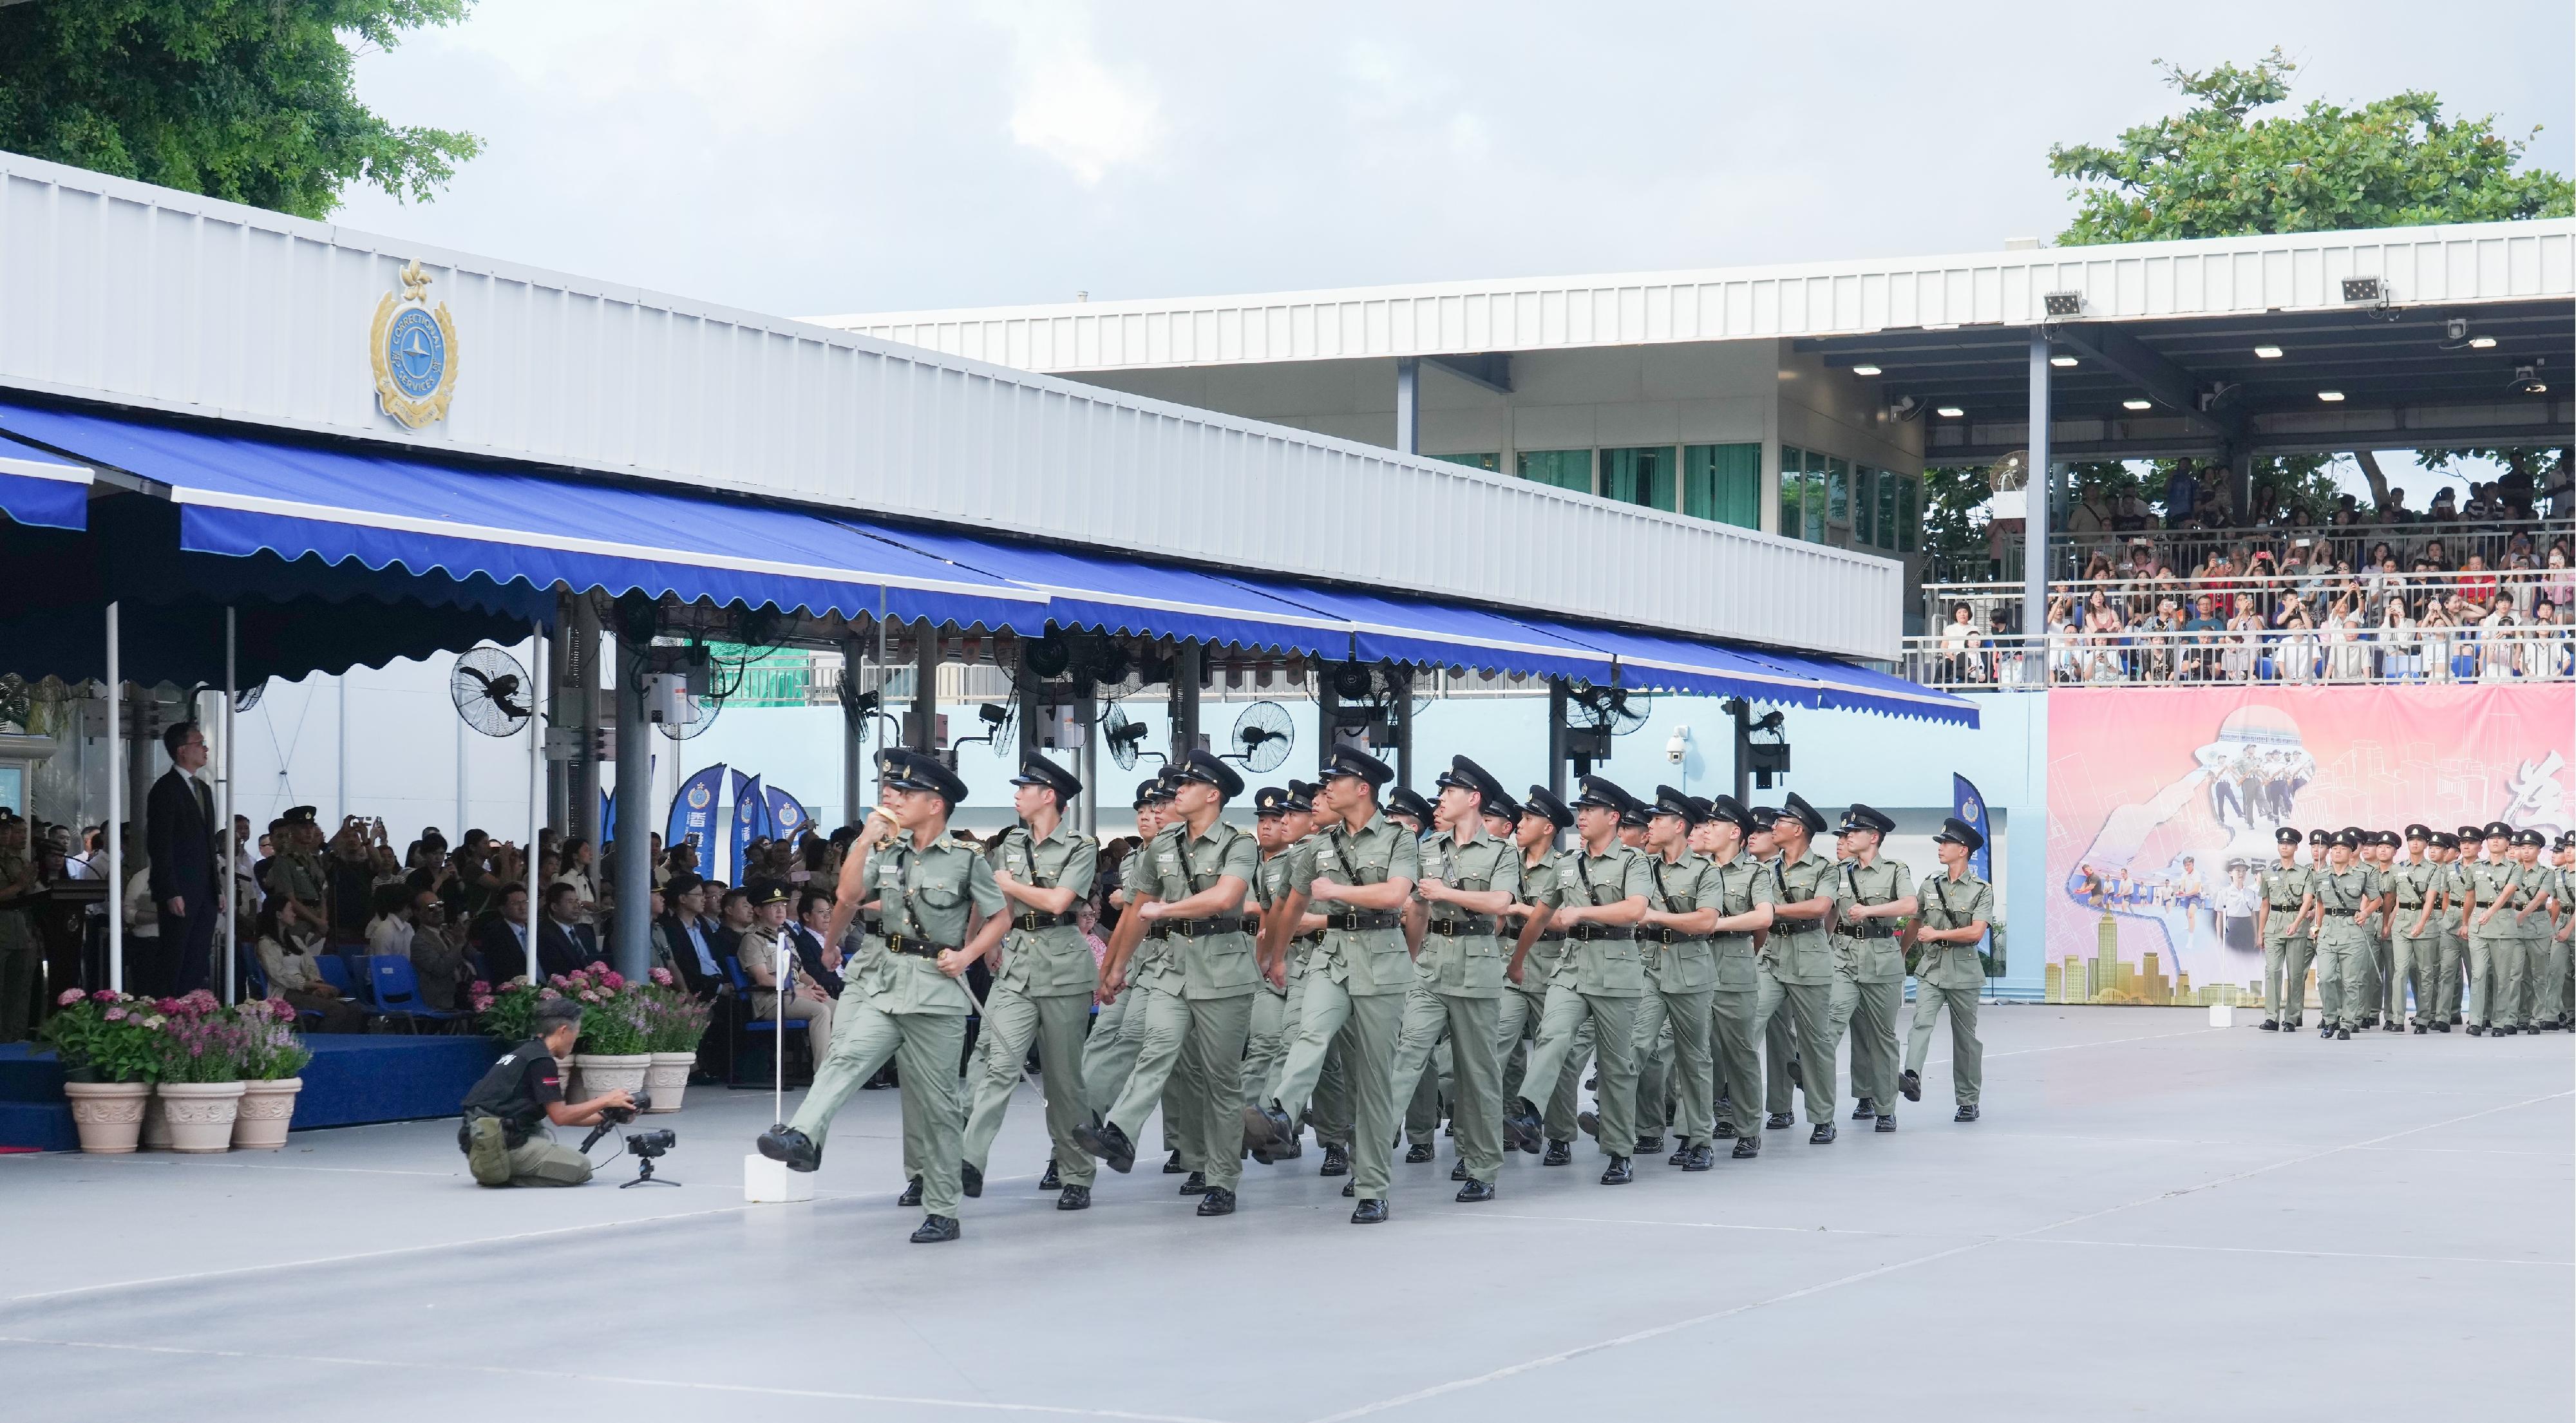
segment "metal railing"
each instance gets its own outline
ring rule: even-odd
[[[2169,599],[2179,621],[2194,617],[2205,595],[2212,615],[2224,621],[2250,611],[2269,627],[2282,626],[2297,612],[2318,626],[2339,606],[2376,628],[2386,622],[2393,601],[2410,621],[2426,622],[2437,607],[2452,624],[2484,620],[2501,603],[2517,620],[2532,620],[2545,608],[2552,614],[2576,604],[2576,567],[2531,569],[2380,574],[2330,570],[2181,577],[2155,576],[2063,581],[2049,584],[2051,621],[2083,621],[2085,631],[2102,631],[2101,621],[2115,617],[2120,631],[2158,616]],[[1923,587],[1926,636],[1939,636],[1966,607],[1974,626],[1986,633],[2021,634],[2022,585],[2008,582],[1942,582]]]
[[[2134,631],[2104,634],[2062,632],[2041,636],[1979,634],[1971,638],[1907,637],[1899,674],[1922,685],[1957,691],[2031,691],[2053,686],[2178,685],[2255,682],[2300,685],[2408,685],[2576,680],[2576,626],[2309,629],[2283,631],[2240,626],[2214,632]]]
[[[2419,556],[2453,569],[2477,555],[2491,568],[2501,567],[2517,554],[2529,554],[2537,564],[2551,543],[2576,536],[2576,517],[2562,511],[2544,517],[2335,525],[2284,525],[2249,528],[2105,529],[2080,532],[2052,529],[2049,538],[2051,580],[2081,578],[2099,558],[2117,565],[2141,553],[2185,576],[2220,554],[2241,570],[2255,549],[2268,549],[2276,564],[2285,563],[2292,552],[2319,548],[2358,569],[2384,546],[2402,570]],[[1994,541],[1985,558],[1940,553],[1932,559],[1935,575],[1948,580],[2019,580],[2024,570],[2024,537],[2009,531]]]

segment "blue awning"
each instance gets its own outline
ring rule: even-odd
[[[1530,619],[1529,624],[1539,631],[1595,647],[1616,658],[1620,685],[1695,695],[1736,696],[1795,708],[1863,710],[1892,716],[1913,717],[1973,727],[1979,724],[1973,701],[1827,658],[1728,646],[1612,628]]]
[[[1912,717],[1975,728],[1980,725],[1976,700],[1916,684],[1892,674],[1817,656],[1759,649],[1746,654],[1790,673],[1807,677],[1816,684],[1815,705],[1821,708],[1865,711],[1899,717]]]
[[[1463,666],[1491,673],[1566,677],[1578,680],[1607,680],[1612,658],[1595,648],[1511,618],[1473,608],[1399,596],[1302,584],[1235,578],[1227,581],[1302,603],[1340,619],[1350,632],[1350,655],[1363,662],[1389,661],[1434,666]]]
[[[848,616],[875,614],[998,628],[1043,621],[1046,596],[919,554],[818,514],[692,495],[674,490],[269,440],[0,402],[1,429],[168,486],[181,511],[180,544],[189,551],[245,556],[261,553],[465,578],[647,593]]]
[[[64,461],[61,457],[0,437],[0,513],[22,525],[83,531],[87,526],[87,503],[92,476],[89,468]]]

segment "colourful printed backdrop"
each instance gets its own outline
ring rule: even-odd
[[[2399,828],[2418,821],[2446,830],[2497,819],[2554,833],[2576,826],[2576,685],[2425,688],[2210,688],[2055,690],[2048,693],[2049,912],[2045,921],[2050,998],[2078,1002],[2107,993],[2146,1002],[2204,1000],[2260,979],[2260,951],[2252,936],[2250,895],[2233,886],[2231,864],[2257,866],[2273,857],[2276,826]]]

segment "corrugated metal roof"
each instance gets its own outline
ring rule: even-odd
[[[1555,490],[1526,481],[786,320],[400,241],[0,153],[0,387],[441,452],[578,468],[1178,560],[1861,658],[1894,658],[1901,628],[1902,567],[1889,561]],[[374,308],[413,259],[432,276],[428,299],[452,309],[459,375],[448,417],[414,432],[377,410],[368,344]]]
[[[2339,282],[2348,275],[2385,277],[2394,304],[2460,304],[2576,294],[2576,220],[2556,219],[1980,253],[1933,257],[1518,280],[1427,283],[1341,290],[818,317],[816,323],[1024,369],[1063,372],[1863,334],[1913,328],[2039,322],[2044,293],[2083,292],[2086,318],[2136,320],[2343,307]]]

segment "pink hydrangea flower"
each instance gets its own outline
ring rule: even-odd
[[[126,1008],[119,1006],[111,1006],[103,1016],[105,1021],[115,1022],[124,1020],[128,1016]]]
[[[584,989],[577,996],[586,1003],[596,1004],[602,1001],[599,994],[592,990]]]
[[[67,1007],[83,1000],[86,996],[83,990],[78,988],[72,988],[64,991],[56,1000],[58,1007]]]
[[[650,971],[651,980],[658,985],[668,987],[674,982],[670,971],[664,968],[656,967]]]
[[[602,973],[599,978],[600,986],[612,991],[622,988],[625,982],[621,975],[611,969]]]

